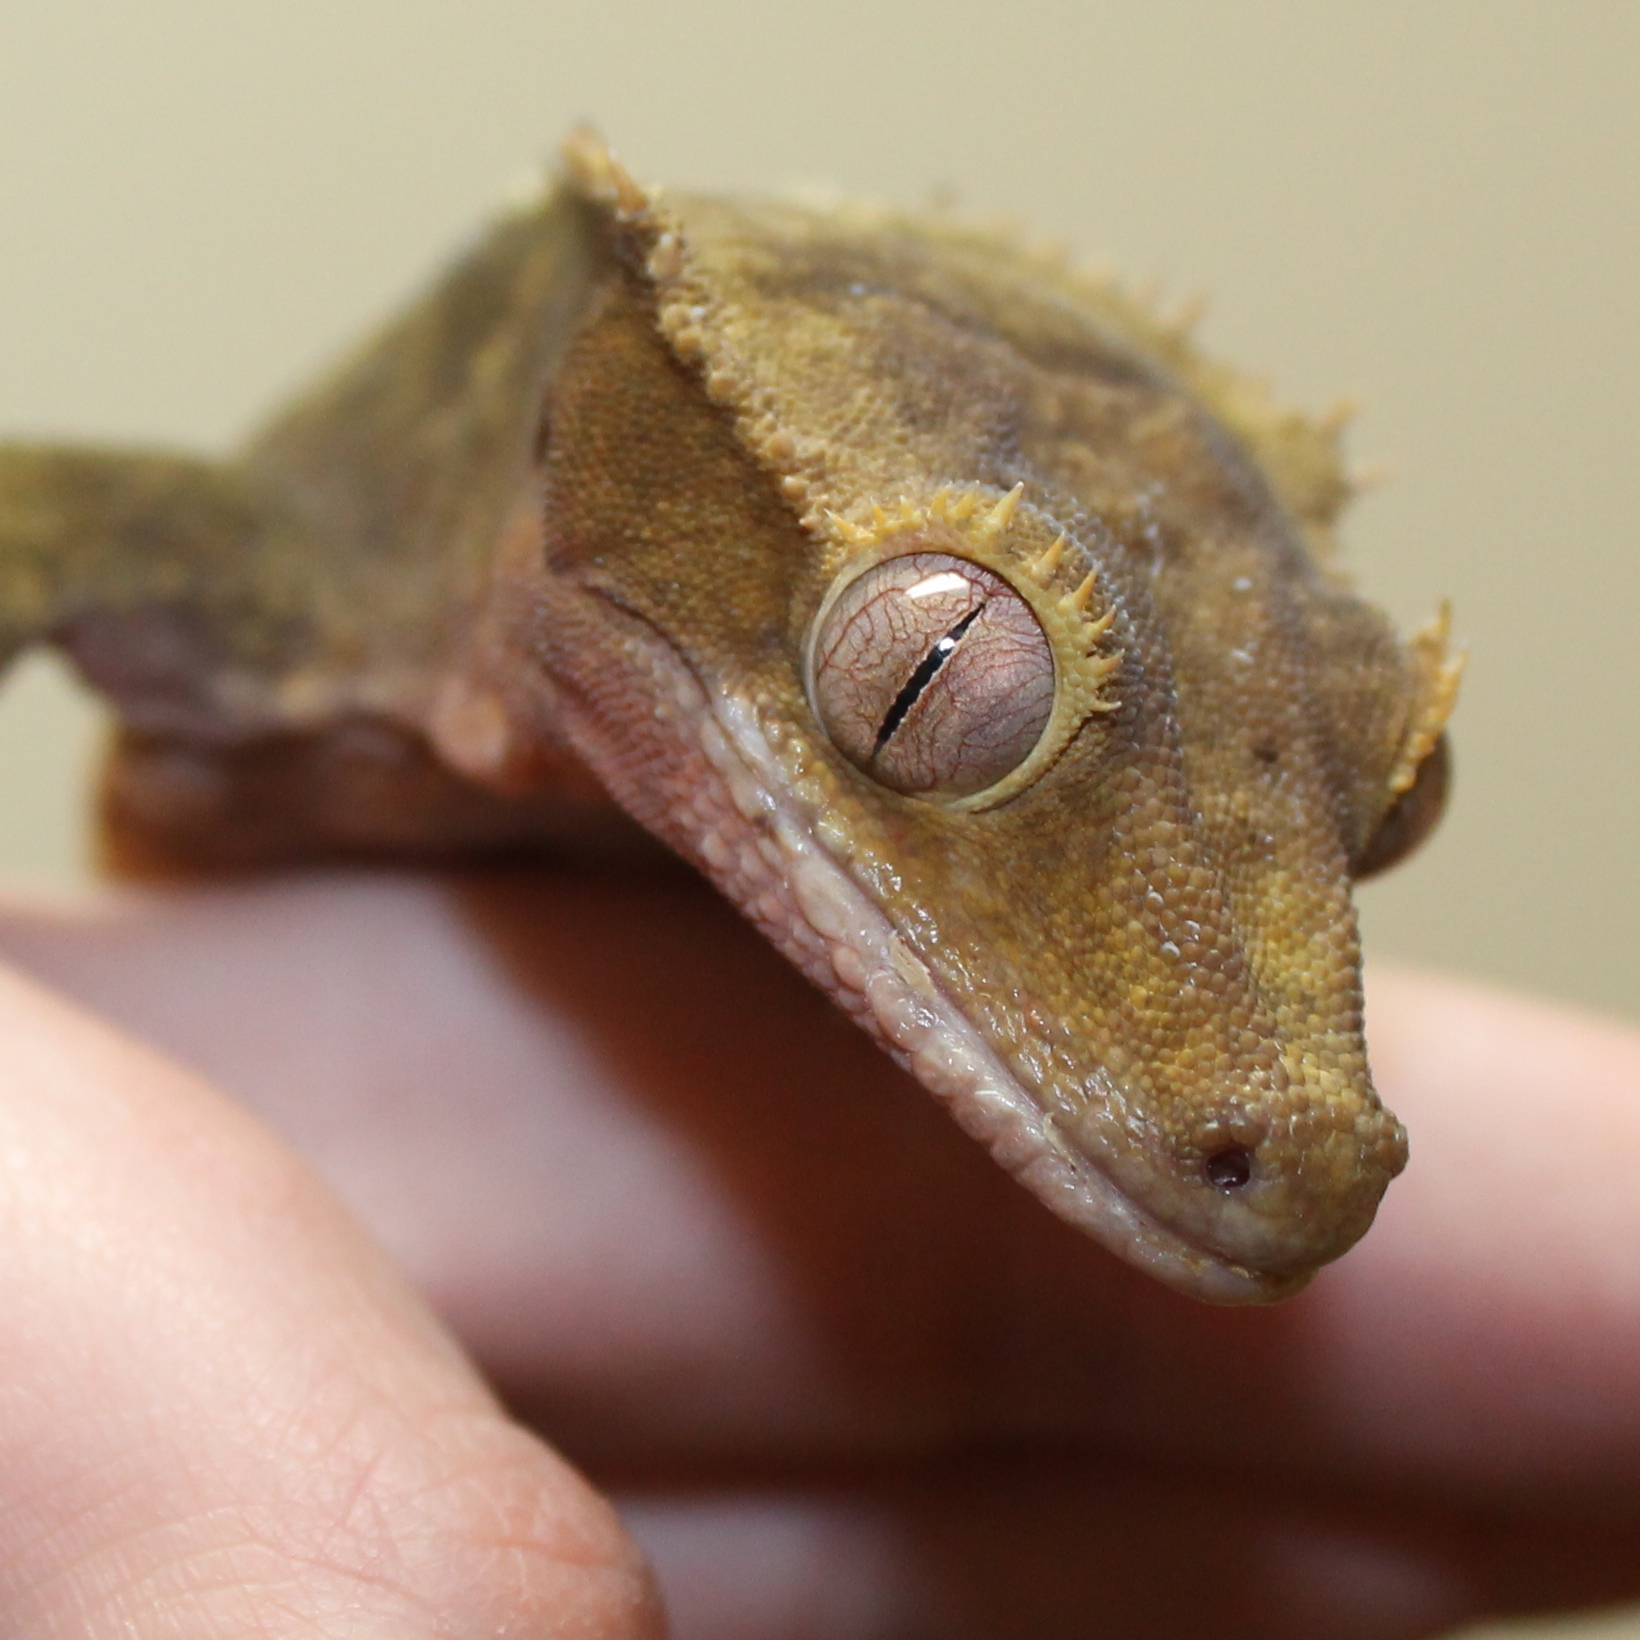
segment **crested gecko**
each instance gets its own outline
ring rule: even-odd
[[[583,133],[546,195],[494,225],[421,301],[229,460],[22,444],[0,446],[0,625],[7,655],[42,639],[60,646],[120,716],[102,798],[111,858],[129,868],[218,867],[348,852],[427,854],[583,844],[620,834],[620,808],[692,862],[1051,1209],[1179,1291],[1230,1304],[1285,1297],[1364,1233],[1407,1145],[1368,1076],[1351,883],[1404,857],[1440,815],[1457,672],[1442,619],[1405,642],[1336,568],[1332,524],[1348,492],[1333,426],[1286,413],[1115,286],[950,221],[649,191]]]

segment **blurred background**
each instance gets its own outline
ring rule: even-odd
[[[949,200],[977,218],[1011,218],[1179,301],[1209,296],[1203,340],[1310,409],[1358,398],[1352,455],[1386,477],[1355,506],[1345,538],[1360,582],[1408,625],[1450,596],[1472,663],[1454,731],[1458,789],[1448,823],[1424,857],[1361,895],[1370,950],[1640,1017],[1640,226],[1635,200],[1640,144],[1640,7],[1603,0],[1379,0],[1368,8],[1311,0],[838,1],[801,8],[718,0],[687,8],[637,0],[291,0],[272,8],[186,0],[6,0],[0,12],[0,433],[223,448],[426,277],[547,154],[574,120],[592,117],[643,179],[738,191],[822,184],[910,206]],[[100,730],[96,711],[51,664],[32,661],[0,693],[0,873],[66,885],[86,871],[83,791]],[[1604,1618],[1585,1635],[1640,1632]]]

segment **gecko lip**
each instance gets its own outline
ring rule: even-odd
[[[745,821],[755,822],[780,853],[792,902],[810,939],[792,930],[767,929],[797,962],[883,1039],[894,1059],[948,1106],[958,1123],[1044,1204],[1131,1264],[1189,1296],[1222,1304],[1264,1303],[1291,1295],[1309,1281],[1312,1270],[1265,1272],[1238,1264],[1172,1226],[1129,1193],[1097,1161],[1070,1145],[1043,1108],[895,929],[891,921],[817,835],[813,820],[792,796],[777,757],[749,704],[727,696],[706,711],[701,744]],[[724,881],[733,898],[746,897]]]

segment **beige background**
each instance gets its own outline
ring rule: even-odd
[[[1359,504],[1348,539],[1362,580],[1406,621],[1450,594],[1474,662],[1455,731],[1460,786],[1452,818],[1426,858],[1362,896],[1372,950],[1476,973],[1640,1017],[1637,727],[1640,723],[1640,214],[1640,8],[1623,0],[1385,0],[1351,8],[1330,0],[957,0],[942,6],[872,0],[789,8],[721,0],[690,9],[634,0],[285,0],[278,6],[199,0],[2,0],[0,21],[0,430],[221,447],[434,266],[578,116],[594,116],[643,177],[733,189],[820,182],[909,204],[951,195],[976,214],[1015,217],[1178,297],[1213,296],[1205,339],[1309,406],[1360,397],[1355,453],[1394,476]],[[91,711],[38,664],[0,698],[0,869],[63,880],[80,868],[80,786],[96,732]]]

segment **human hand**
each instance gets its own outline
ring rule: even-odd
[[[538,874],[449,881],[350,875],[93,900],[77,911],[16,904],[0,918],[0,947],[20,965],[231,1093],[260,1123],[182,1071],[22,982],[0,982],[9,1071],[0,1096],[0,1634],[631,1635],[659,1632],[642,1569],[596,1493],[497,1406],[371,1243],[273,1131],[309,1161],[397,1261],[521,1417],[611,1491],[657,1565],[681,1640],[901,1640],[904,1636],[1381,1637],[1433,1634],[1472,1615],[1640,1595],[1640,1200],[1627,1175],[1640,1145],[1640,1035],[1450,982],[1384,975],[1372,994],[1378,1081],[1413,1133],[1413,1161],[1365,1243],[1294,1302],[1268,1311],[1210,1311],[1153,1286],[1044,1213],[873,1047],[692,881],[632,883]]]

